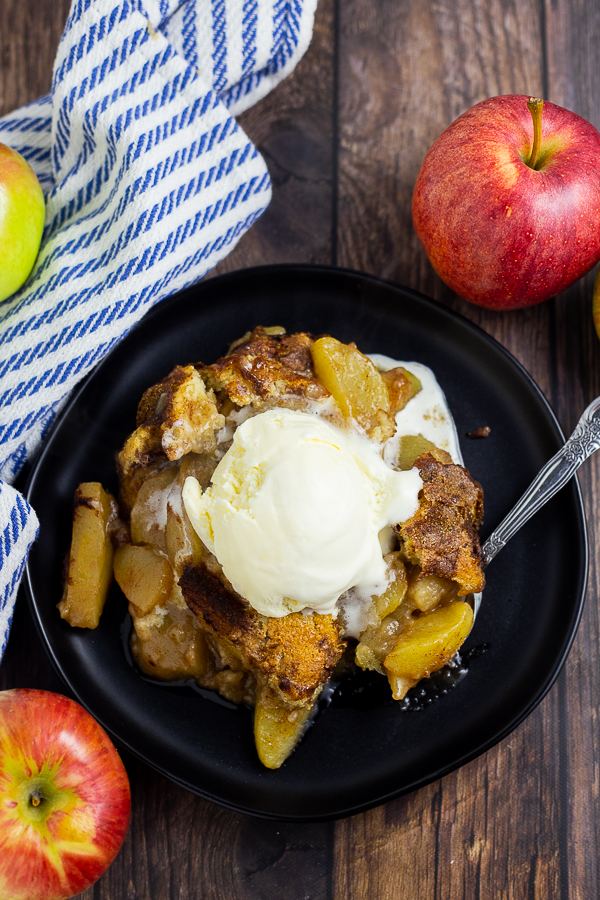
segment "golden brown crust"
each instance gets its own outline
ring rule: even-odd
[[[390,398],[389,413],[393,416],[405,407],[408,402],[421,390],[421,384],[418,378],[403,367],[399,366],[380,373],[381,376],[388,389]]]
[[[409,561],[420,566],[424,575],[435,575],[449,579],[459,584],[459,596],[481,591],[485,583],[481,559],[481,550],[477,531],[483,515],[483,495],[481,487],[463,467],[452,464],[449,456],[442,451],[434,451],[421,455],[414,462],[424,483],[419,498],[419,508],[412,518],[395,527],[403,552]]]
[[[117,458],[117,468],[121,491],[121,502],[127,512],[131,510],[139,489],[149,472],[154,473],[190,452],[201,453],[213,452],[216,448],[216,432],[224,426],[225,419],[217,410],[214,393],[206,390],[205,384],[194,366],[176,366],[168,376],[145,392],[138,407],[137,416],[137,427],[127,440]]]
[[[137,427],[119,455],[119,479],[125,508],[131,509],[143,480],[166,466],[173,466],[190,452],[211,455],[216,447],[216,432],[226,422],[222,414],[236,406],[253,405],[257,411],[272,405],[306,405],[306,400],[329,397],[329,392],[316,380],[311,350],[314,340],[309,333],[286,335],[259,327],[235,344],[227,355],[210,366],[177,366],[166,378],[146,391],[138,407]],[[331,616],[292,614],[279,618],[261,616],[235,592],[211,556],[199,567],[185,566],[179,583],[188,606],[200,621],[214,650],[219,672],[244,668],[251,684],[261,684],[276,692],[284,706],[310,708],[340,658],[344,647],[338,623]],[[405,559],[419,568],[418,576],[434,575],[454,582],[460,595],[481,590],[484,583],[477,530],[482,514],[482,488],[443,451],[433,447],[414,461],[423,479],[418,511],[411,519],[395,528]],[[386,383],[396,409],[403,405],[419,386],[402,368],[388,372]]]
[[[204,453],[216,450],[216,432],[224,426],[224,417],[217,411],[214,393],[206,390],[205,384],[194,366],[185,366],[176,366],[168,376],[145,393],[139,405],[137,414],[138,430],[148,430],[154,441],[158,440],[160,447],[169,460],[176,461],[189,452]]]
[[[240,407],[290,396],[318,399],[326,397],[328,393],[315,378],[310,348],[314,340],[311,334],[305,333],[274,335],[267,334],[264,328],[258,326],[252,333],[249,339],[236,346],[231,353],[209,366],[202,367],[200,371],[208,386],[217,391],[225,391],[231,400]]]
[[[220,640],[229,642],[248,668],[267,677],[270,685],[288,701],[298,705],[311,705],[316,694],[329,679],[334,668],[341,656],[345,645],[340,638],[340,627],[331,616],[317,614],[307,615],[292,613],[281,618],[265,617],[246,604],[217,576],[204,567],[185,567],[179,583],[188,605],[209,631]]]

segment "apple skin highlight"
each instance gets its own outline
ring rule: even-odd
[[[45,201],[38,179],[27,161],[16,151],[0,142],[0,301],[7,299],[21,287],[30,275],[38,254],[43,232],[45,216]]]
[[[123,764],[107,734],[91,715],[69,698],[51,692],[24,689],[0,692],[0,900],[63,900],[83,891],[96,881],[111,864],[121,846],[128,828],[131,804],[129,783]]]
[[[533,142],[533,123],[525,95],[506,95],[481,102],[454,121],[430,147],[418,176],[412,202],[413,225],[435,270],[453,291],[475,304],[498,310],[520,309],[549,299],[585,274],[600,258],[600,133],[582,117],[550,103],[544,103],[540,152],[535,169],[526,164]]]

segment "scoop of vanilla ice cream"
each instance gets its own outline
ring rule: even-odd
[[[316,415],[287,409],[274,409],[245,420],[235,432],[232,445],[215,470],[211,484],[203,494],[196,478],[187,477],[183,490],[185,508],[196,533],[216,557],[234,588],[261,614],[278,617],[307,608],[323,613],[334,613],[338,597],[351,587],[374,594],[386,588],[386,569],[379,540],[380,531],[390,525],[407,519],[416,512],[422,482],[417,469],[401,473],[388,467],[373,444],[356,433],[333,426]]]

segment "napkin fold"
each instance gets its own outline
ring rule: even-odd
[[[46,196],[46,219],[42,248],[26,287],[0,307],[0,654],[5,648],[17,590],[28,552],[39,528],[35,512],[10,484],[39,446],[70,391],[154,303],[200,279],[225,256],[266,207],[272,192],[265,161],[233,118],[261,98],[295,67],[311,39],[316,0],[74,0],[55,61],[52,92],[0,120],[0,141],[18,150],[34,168]]]

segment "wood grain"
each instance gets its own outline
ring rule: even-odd
[[[265,213],[212,274],[216,274],[256,265],[292,262],[328,264],[332,262],[334,177],[334,30],[334,0],[320,0],[311,46],[294,72],[259,103],[240,117],[240,124],[259,149],[268,165],[273,187],[273,199]]]
[[[582,470],[580,480],[586,508],[591,550],[588,595],[577,637],[558,685],[561,703],[560,739],[565,759],[563,789],[566,811],[564,843],[566,895],[577,900],[599,896],[600,878],[596,862],[600,850],[598,762],[600,755],[598,674],[600,670],[599,573],[598,490],[600,486],[600,460],[595,456]],[[559,1],[544,3],[548,73],[547,83],[549,99],[578,113],[600,128],[600,78],[595,63],[594,43],[600,38],[600,11],[595,4]],[[572,429],[581,410],[600,393],[600,345],[591,321],[591,301],[593,278],[591,274],[557,298],[553,305],[555,345],[555,369],[551,401],[566,431]]]
[[[246,266],[289,261],[331,263],[360,269],[407,284],[457,309],[498,339],[526,366],[551,401],[565,430],[571,430],[584,406],[600,392],[600,346],[590,321],[592,274],[551,303],[506,315],[478,309],[455,297],[434,274],[414,234],[409,204],[419,166],[431,142],[461,112],[488,95],[513,92],[542,95],[579,113],[600,127],[600,77],[596,49],[600,43],[600,8],[594,0],[439,0],[427,4],[400,0],[320,0],[312,45],[294,73],[240,120],[265,157],[274,183],[271,207],[216,270],[222,272]],[[547,698],[509,738],[480,758],[438,782],[377,809],[333,824],[305,825],[265,822],[224,810],[182,790],[125,753],[133,794],[133,818],[127,840],[116,862],[95,887],[81,895],[86,900],[342,900],[587,900],[599,897],[600,690],[599,543],[594,510],[600,491],[600,460],[591,460],[580,475],[590,530],[590,584],[582,624],[565,669]],[[68,0],[1,0],[0,5],[0,114],[49,89],[54,53],[68,9]],[[8,649],[0,667],[1,688],[36,686],[61,691],[21,597]]]
[[[50,91],[54,58],[70,6],[69,0],[54,0],[50,3],[15,0],[3,0],[0,4],[0,116]]]
[[[566,347],[579,348],[571,322],[557,325],[556,303],[506,315],[476,309],[453,297],[432,271],[411,229],[410,200],[419,165],[432,141],[454,117],[486,96],[503,93],[543,94],[547,84],[547,22],[537,3],[388,4],[356,1],[342,4],[340,26],[339,262],[395,279],[448,303],[486,329],[522,361],[550,397],[562,371],[569,398],[572,394],[567,372],[558,370],[558,332]],[[568,867],[574,819],[564,785],[570,765],[564,736],[567,689],[563,680],[536,711],[507,741],[436,785],[336,826],[335,869],[339,896],[386,898],[400,895],[439,898],[477,897],[536,898],[569,896]],[[589,793],[579,782],[572,787],[582,792],[582,812],[589,814]],[[586,847],[579,848],[577,864],[581,868]]]

